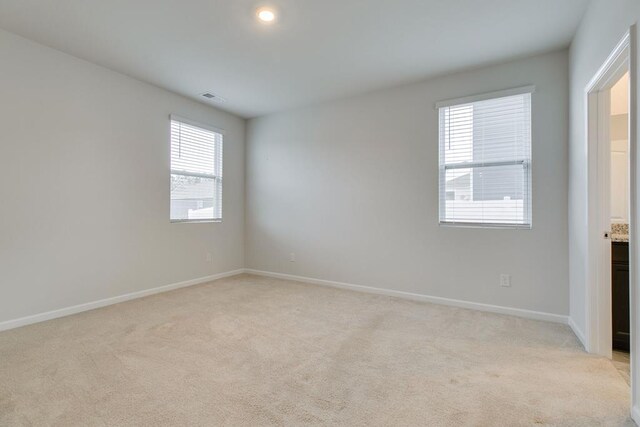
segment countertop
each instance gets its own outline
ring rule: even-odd
[[[620,223],[611,224],[611,242],[628,242],[629,240],[628,224]]]
[[[622,234],[612,233],[611,236],[611,241],[614,242],[629,242],[629,235],[627,234]]]

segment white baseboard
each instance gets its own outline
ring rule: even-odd
[[[242,274],[245,269],[240,269],[212,275],[140,291],[125,294],[118,296],[55,310],[11,320],[0,322],[0,331],[12,329],[44,321],[62,317],[126,301],[156,294],[172,290],[186,287],[208,282],[227,277]]]
[[[393,290],[319,279],[280,273],[249,269],[243,270],[249,274],[295,281],[363,292],[390,296],[426,302],[501,314],[511,315],[530,319],[541,320],[565,324],[568,324],[568,316],[522,309],[466,301],[425,295]]]
[[[569,324],[584,346],[584,336],[568,316],[522,309],[473,302],[386,289],[286,274],[249,269],[239,269],[231,271],[167,285],[73,306],[6,321],[0,322],[0,331],[12,329],[44,321],[62,317],[130,300],[212,281],[223,278],[245,273],[332,287],[426,302],[501,314],[511,315],[525,318]]]
[[[572,330],[583,346],[585,350],[587,349],[585,336],[583,332],[575,323],[571,317],[569,317],[568,320],[568,324]]]
[[[640,408],[637,406],[633,406],[631,409],[631,417],[633,421],[634,421],[636,425],[640,425]]]

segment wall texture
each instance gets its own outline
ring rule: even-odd
[[[4,178],[0,189],[0,322],[25,316],[236,269],[244,267],[244,120],[0,30],[0,120],[2,131],[0,138],[0,169]],[[223,223],[191,224],[169,224],[169,116],[170,112],[225,129],[224,162]],[[206,252],[213,254],[212,263],[206,260]]]
[[[247,220],[247,267],[256,269],[422,294],[566,315],[569,311],[567,218],[568,52],[562,51],[342,100],[250,120],[247,137]],[[440,100],[528,85],[538,86],[533,98],[533,230],[519,230],[443,227],[438,225],[438,115],[433,104]],[[512,274],[512,288],[499,287],[499,274]],[[291,252],[296,253],[296,262],[288,261]]]

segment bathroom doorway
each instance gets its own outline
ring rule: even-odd
[[[636,111],[636,29],[633,25],[610,55],[585,89],[587,149],[588,155],[587,192],[587,209],[588,231],[585,248],[588,258],[586,288],[586,328],[583,341],[588,352],[601,355],[609,358],[630,386],[633,419],[640,419],[640,393],[636,392],[640,383],[637,379],[637,308],[640,304],[640,296],[636,290],[638,281],[637,268],[636,220],[638,213],[637,186]]]
[[[612,354],[612,361],[625,380],[630,384],[630,298],[629,265],[629,219],[630,215],[629,140],[629,75],[628,71],[609,89],[609,110],[608,137],[610,145],[610,160],[609,183],[610,192],[609,203],[611,230],[611,284]]]

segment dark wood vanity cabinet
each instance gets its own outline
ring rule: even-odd
[[[629,283],[629,259],[628,242],[612,242],[612,342],[613,348],[619,350],[629,351],[630,342],[629,337],[630,324]]]

